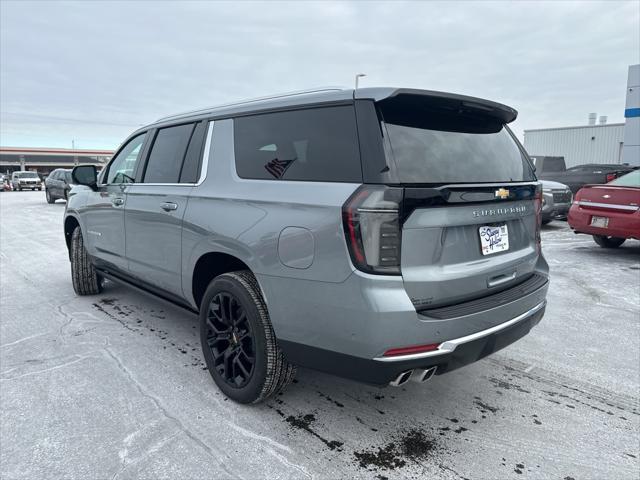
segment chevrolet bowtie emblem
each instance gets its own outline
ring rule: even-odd
[[[502,188],[501,188],[495,191],[495,197],[498,198],[505,199],[509,197],[509,190]]]

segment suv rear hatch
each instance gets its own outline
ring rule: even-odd
[[[406,291],[418,311],[455,304],[487,296],[521,283],[533,275],[540,253],[540,188],[525,152],[505,125],[516,117],[515,111],[506,106],[467,97],[423,94],[401,93],[370,105],[357,105],[359,124],[363,114],[371,115],[371,108],[375,109],[377,127],[382,134],[384,166],[371,167],[364,158],[365,182],[378,185],[362,187],[358,199],[358,191],[346,206],[357,207],[362,219],[367,215],[377,215],[381,226],[372,234],[351,227],[351,233],[364,233],[361,256],[368,257],[367,245],[381,251],[368,265],[370,273],[401,273]],[[397,211],[397,230],[401,239],[395,242],[387,240],[393,237],[394,223],[392,211]],[[378,201],[365,203],[377,195],[363,195],[365,191],[377,191]],[[345,217],[345,230],[349,236],[349,223],[353,217]],[[372,243],[367,238],[379,235],[379,241]],[[369,219],[359,222],[368,225],[376,224]]]

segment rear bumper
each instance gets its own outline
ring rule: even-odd
[[[373,359],[366,359],[285,341],[280,342],[287,359],[293,363],[346,378],[374,385],[386,385],[403,372],[417,368],[422,369],[437,366],[436,374],[443,374],[472,363],[504,348],[526,335],[543,317],[546,305],[545,300],[528,311],[499,325],[467,336],[449,340],[440,345],[438,350],[424,353],[392,357],[377,357]]]
[[[548,284],[546,261],[541,257],[534,273],[543,280],[532,288],[528,280],[492,296],[432,311],[417,312],[403,285],[402,277],[373,276],[355,272],[344,282],[336,284],[257,275],[265,297],[278,341],[287,359],[297,365],[373,384],[385,384],[405,369],[438,365],[438,373],[442,373],[474,361],[503,347],[525,334],[539,321],[543,314]],[[443,344],[442,350],[436,355],[417,358],[404,358],[394,357],[394,361],[379,361],[387,349],[433,343]]]
[[[618,212],[611,210],[589,208],[574,204],[569,211],[568,220],[569,226],[577,233],[583,233],[593,235],[609,236],[623,238],[631,238],[640,239],[640,211],[629,213]],[[605,228],[591,226],[591,220],[593,216],[604,217],[609,219],[608,226]]]

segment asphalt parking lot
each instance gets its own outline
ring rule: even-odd
[[[553,272],[546,317],[526,338],[487,359],[421,385],[379,389],[300,369],[296,383],[274,400],[260,406],[242,406],[227,400],[215,387],[201,360],[196,317],[178,308],[111,283],[96,297],[75,297],[62,230],[63,200],[48,206],[42,192],[0,192],[0,445],[0,477],[5,478],[74,478],[81,479],[170,478],[442,478],[461,479],[516,478],[593,479],[597,478],[638,479],[640,464],[640,241],[629,241],[617,250],[602,250],[589,237],[573,235],[564,222],[554,221],[543,229],[543,250]]]

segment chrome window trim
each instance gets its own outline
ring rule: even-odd
[[[445,341],[439,345],[438,349],[430,351],[413,354],[393,356],[391,357],[377,357],[372,360],[384,362],[394,362],[403,361],[426,358],[452,353],[460,345],[480,339],[505,329],[519,322],[524,320],[537,312],[546,305],[546,299],[526,312],[508,321],[485,330],[480,331],[463,337]]]
[[[612,204],[600,203],[596,202],[584,201],[583,200],[574,202],[581,206],[605,208],[614,209],[634,211],[639,210],[640,208],[639,206],[626,205]]]
[[[202,162],[200,172],[200,177],[196,183],[153,183],[137,182],[125,183],[99,184],[100,187],[107,186],[126,186],[126,187],[139,185],[142,186],[178,186],[191,187],[200,186],[206,179],[208,171],[208,163],[213,132],[214,121],[212,120],[208,124],[208,129],[205,141],[205,146],[202,158]]]

